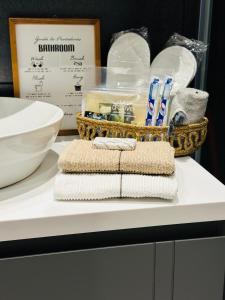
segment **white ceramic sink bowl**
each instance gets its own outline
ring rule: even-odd
[[[51,146],[54,142],[58,133],[60,127],[60,123],[63,117],[63,111],[56,106],[47,103],[36,101],[24,100],[16,98],[10,98],[0,97],[0,188],[7,186],[23,179],[28,176],[38,168]]]

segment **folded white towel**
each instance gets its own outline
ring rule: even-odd
[[[93,142],[93,147],[97,149],[119,150],[134,150],[136,147],[136,140],[132,138],[110,138],[100,137],[96,137]]]
[[[162,176],[142,175],[131,175],[127,174],[122,176],[122,197],[143,198],[147,197],[156,198],[160,198],[165,199],[172,200],[176,197],[178,187],[176,178],[174,174],[170,176]]]
[[[175,198],[177,191],[177,183],[175,175],[169,176],[159,176],[123,174],[71,174],[59,173],[56,177],[54,189],[54,195],[57,200],[97,200],[111,198],[129,197],[130,198],[142,198],[146,197],[151,198],[159,198],[171,200]]]
[[[88,174],[80,174],[58,173],[55,180],[54,191],[55,198],[58,200],[91,200],[112,198],[116,197],[120,197],[120,189],[121,175],[117,174],[94,174],[96,173]]]

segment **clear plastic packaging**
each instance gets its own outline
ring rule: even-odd
[[[166,44],[165,47],[166,48],[168,47],[177,45],[178,46],[182,46],[186,48],[192,52],[195,57],[198,64],[199,65],[200,64],[205,53],[207,51],[208,45],[201,41],[193,39],[190,39],[177,33],[174,33],[169,39]]]
[[[83,98],[82,101],[82,115],[91,118],[99,120],[113,121],[142,126],[145,125],[147,106],[149,82],[149,72],[135,72],[129,69],[119,68],[91,67],[86,69]]]
[[[111,40],[110,39],[110,44],[112,45],[114,41],[124,34],[132,32],[138,34],[143,37],[146,41],[148,44],[150,49],[150,43],[149,32],[148,28],[143,26],[144,27],[137,28],[133,28],[118,32],[113,34]]]
[[[111,46],[108,53],[107,62],[107,67],[113,68],[118,67],[127,68],[131,68],[135,71],[141,71],[146,68],[149,69],[150,67],[151,54],[150,51],[149,39],[148,28],[144,27],[140,27],[142,28],[134,29],[134,28],[119,32],[113,34],[111,41]]]

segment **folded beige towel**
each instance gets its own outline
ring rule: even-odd
[[[170,146],[169,142],[138,142],[135,151],[130,151],[122,152],[120,160],[120,171],[124,173],[149,174],[164,174],[169,175],[173,173],[175,169],[174,160],[174,148]]]
[[[166,142],[137,142],[136,150],[132,151],[106,150],[100,149],[93,149],[91,141],[75,140],[68,145],[60,156],[58,163],[59,169],[65,172],[86,173],[92,173],[96,172],[107,173],[125,173],[148,174],[164,174],[169,175],[173,173],[175,168],[174,163],[174,149]]]
[[[66,147],[60,156],[58,161],[58,165],[59,169],[65,172],[87,173],[94,172],[114,173],[118,171],[118,168],[120,156],[120,151],[116,150],[93,149],[91,141],[78,140],[74,140]]]

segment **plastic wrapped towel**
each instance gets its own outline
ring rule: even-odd
[[[170,109],[170,115],[169,119],[172,120],[175,116],[177,113],[181,112],[184,117],[181,124],[178,125],[187,124],[188,124],[197,122],[203,118],[204,117],[207,105],[208,97],[209,96],[207,92],[199,90],[192,88],[183,88],[179,90],[178,91],[172,101]]]

